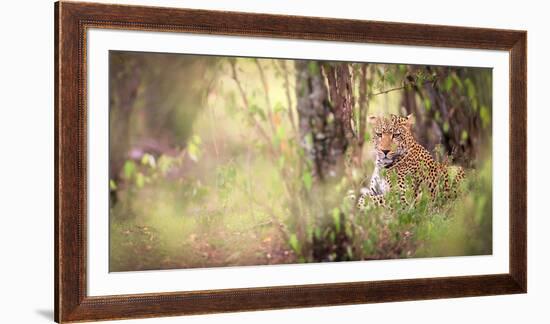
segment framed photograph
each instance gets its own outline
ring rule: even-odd
[[[181,9],[66,2],[56,2],[55,151],[55,319],[59,322],[85,321],[412,300],[523,293],[527,291],[526,174],[526,31],[520,31]]]

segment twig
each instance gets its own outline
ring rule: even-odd
[[[298,137],[298,134],[296,125],[294,117],[292,102],[290,92],[290,84],[288,76],[288,70],[286,65],[286,61],[282,60],[280,60],[280,64],[282,68],[285,86],[285,91],[287,100],[288,112],[288,117],[290,122],[293,129],[294,134]]]
[[[367,85],[367,77],[368,63],[363,63],[360,68],[359,79],[359,91],[358,106],[359,110],[358,123],[358,138],[356,152],[357,165],[362,166],[362,149],[364,144],[366,127],[368,108]]]
[[[264,71],[258,59],[254,59],[254,60],[259,72],[261,81],[264,89],[264,95],[266,103],[266,108],[269,121],[269,124],[274,135],[276,132],[275,127],[273,121],[273,116],[272,107],[269,95],[269,90],[267,82]]]

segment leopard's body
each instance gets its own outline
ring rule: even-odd
[[[392,188],[390,177],[394,177],[402,202],[408,203],[405,193],[409,188],[417,196],[424,185],[434,199],[442,188],[447,195],[454,191],[458,183],[465,176],[463,171],[459,166],[452,180],[449,173],[449,165],[435,161],[427,150],[416,141],[412,132],[413,116],[403,117],[393,115],[389,118],[380,117],[369,117],[369,123],[373,125],[373,141],[376,153],[376,163],[369,187],[362,190],[357,203],[358,208],[363,209],[370,198],[376,205],[385,205],[384,197]]]

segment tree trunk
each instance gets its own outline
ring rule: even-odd
[[[297,77],[296,84],[297,105],[301,142],[307,156],[312,163],[313,176],[321,182],[331,178],[336,178],[342,174],[344,157],[345,153],[349,146],[356,138],[353,122],[353,114],[354,100],[352,81],[349,65],[344,63],[333,64],[316,62],[296,61],[295,65]]]
[[[356,165],[360,167],[362,166],[362,150],[364,145],[366,132],[366,120],[368,112],[367,82],[367,72],[368,64],[365,63],[360,65],[360,71],[358,71],[359,83],[358,117],[358,123],[359,121],[358,129],[357,148],[356,146],[354,157],[357,164]]]
[[[353,84],[349,65],[344,63],[328,63],[300,61],[295,61],[296,77],[296,88],[297,106],[301,144],[307,158],[305,172],[311,171],[313,180],[310,197],[315,197],[311,204],[311,212],[315,217],[316,227],[328,226],[330,230],[321,232],[329,236],[320,238],[313,235],[311,242],[313,254],[312,258],[317,261],[342,261],[349,257],[347,253],[350,240],[342,229],[334,227],[331,216],[335,207],[339,206],[340,202],[338,194],[334,192],[332,184],[340,180],[345,168],[345,159],[346,151],[357,141],[353,124],[353,113],[354,103]],[[342,212],[339,219],[344,223],[346,216]],[[334,241],[329,239],[330,235],[326,233],[333,233]]]

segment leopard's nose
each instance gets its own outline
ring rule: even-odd
[[[389,151],[390,150],[381,150],[384,154],[386,157],[387,155]]]

